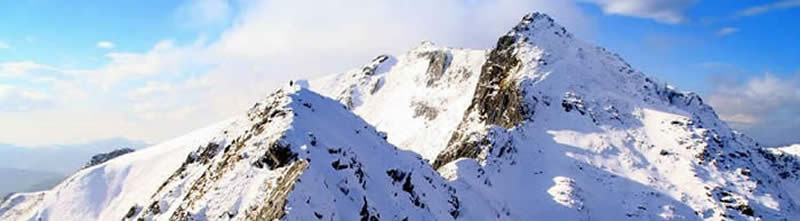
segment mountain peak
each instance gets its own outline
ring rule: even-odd
[[[573,36],[566,28],[555,22],[555,20],[546,14],[538,12],[534,12],[526,15],[522,18],[520,22],[509,31],[505,36],[515,36],[518,40],[525,41],[533,41],[530,43],[543,43],[537,40],[542,38],[551,40],[565,38],[571,39]]]

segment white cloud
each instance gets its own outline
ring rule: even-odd
[[[734,27],[725,27],[718,30],[717,33],[720,36],[725,36],[733,34],[739,31],[739,29]]]
[[[557,1],[531,0],[478,1],[467,7],[461,1],[432,1],[422,0],[400,1],[356,1],[339,2],[319,1],[290,1],[272,2],[258,1],[242,8],[248,8],[236,19],[233,27],[222,34],[221,39],[210,46],[210,50],[221,57],[224,63],[237,63],[244,62],[259,69],[282,69],[293,72],[284,74],[310,74],[329,73],[357,66],[380,54],[401,52],[413,47],[421,41],[428,40],[444,45],[474,48],[487,48],[493,46],[497,38],[516,24],[524,14],[537,10],[549,13],[559,22],[571,30],[583,33],[587,22],[580,10],[573,3]],[[302,65],[311,62],[316,65]]]
[[[115,46],[115,44],[109,41],[101,41],[96,43],[96,47],[100,48],[109,49],[114,48]]]
[[[227,23],[231,18],[233,10],[229,0],[191,0],[177,9],[175,13],[175,17],[181,25],[198,28],[207,26],[222,25]]]
[[[10,85],[4,85],[0,84],[0,99],[3,99],[7,97],[11,94],[15,87],[14,87]]]
[[[23,112],[35,109],[49,106],[51,97],[43,92],[18,87],[10,85],[0,85],[0,112]]]
[[[800,7],[800,0],[782,0],[770,3],[751,7],[737,12],[736,16],[740,17],[751,16],[759,15],[771,11],[776,10],[787,9],[796,7]]]
[[[653,19],[659,22],[670,24],[676,24],[685,22],[687,19],[683,12],[700,0],[578,0],[580,1],[592,3],[599,5],[605,13],[612,14],[637,17]]]
[[[0,63],[0,77],[20,77],[28,75],[32,72],[37,71],[43,71],[52,70],[55,68],[45,65],[39,64],[35,62],[31,61],[16,61],[14,62],[10,62]]]
[[[200,59],[207,53],[200,47],[199,43],[176,48],[172,40],[164,40],[157,43],[148,51],[144,53],[117,52],[105,54],[105,57],[109,59],[108,63],[98,68],[90,69],[71,69],[63,70],[64,73],[72,76],[86,78],[91,82],[102,87],[104,89],[109,89],[118,83],[123,80],[140,79],[151,76],[166,74],[176,75],[182,74],[191,68],[202,66]]]
[[[730,84],[721,84],[708,98],[709,103],[713,106],[723,120],[728,121],[733,126],[742,130],[764,142],[774,144],[784,144],[790,142],[800,142],[800,138],[796,132],[800,130],[800,120],[796,117],[800,115],[800,75],[785,77],[779,77],[768,74],[754,77],[745,82]]]
[[[145,86],[138,88],[135,89],[129,93],[129,97],[132,98],[137,98],[146,96],[151,95],[155,93],[161,93],[168,92],[174,88],[171,84],[167,83],[152,81],[148,81]]]

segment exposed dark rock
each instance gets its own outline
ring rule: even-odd
[[[308,135],[310,139],[309,144],[313,146],[316,146],[317,144],[317,139],[313,134],[309,133]]]
[[[409,193],[410,194],[414,195],[413,190],[414,190],[414,186],[411,181],[411,174],[409,174],[406,178],[402,188],[402,190]]]
[[[387,171],[386,171],[388,176],[392,178],[392,184],[394,184],[401,181],[405,178],[406,174],[405,172],[396,169],[392,169]]]
[[[252,164],[258,168],[262,168],[266,165],[269,169],[273,169],[285,166],[297,159],[297,154],[292,151],[289,145],[284,145],[279,142],[275,142],[270,146],[265,154]]]
[[[364,171],[359,164],[357,168],[354,172],[354,175],[358,178],[358,182],[362,185],[362,188],[366,188],[366,175]]]
[[[457,80],[466,80],[470,78],[472,76],[473,72],[468,69],[464,67],[461,67],[461,68],[457,70],[457,77],[461,77]]]
[[[451,62],[451,59],[448,53],[444,51],[428,51],[420,54],[419,57],[426,57],[429,61],[429,65],[426,73],[427,79],[426,86],[431,87],[435,86],[437,82],[441,79]]]
[[[468,141],[466,134],[463,134],[466,129],[464,125],[468,123],[467,116],[476,111],[483,124],[490,125],[496,125],[506,128],[514,127],[528,118],[529,108],[523,101],[525,97],[520,90],[517,82],[511,77],[512,73],[518,69],[522,62],[514,55],[518,36],[514,31],[499,39],[495,47],[489,54],[487,60],[483,65],[472,101],[466,112],[458,130],[454,132],[445,150],[438,155],[432,166],[437,169],[445,164],[460,158],[476,158],[481,151],[479,144],[491,143],[485,139],[477,143],[473,141]]]
[[[352,97],[350,96],[346,96],[339,99],[343,104],[344,104],[346,109],[351,110],[352,110],[353,107],[355,107],[355,104]]]
[[[126,214],[125,217],[126,218],[130,219],[131,218],[136,215],[136,214],[138,211],[138,207],[135,205],[131,207]]]
[[[738,171],[740,172],[739,173],[744,176],[751,176],[751,170],[747,169],[742,169]]]
[[[160,205],[158,201],[154,201],[148,208],[152,214],[157,214],[161,213],[161,210]]]
[[[383,140],[387,140],[388,138],[388,133],[386,132],[380,131],[376,133],[379,134],[377,135],[383,139]]]
[[[743,204],[736,208],[743,214],[749,216],[754,216],[754,211],[749,205],[745,205]]]
[[[308,162],[302,160],[298,160],[291,163],[277,182],[277,185],[273,187],[269,196],[261,205],[261,207],[255,210],[254,213],[248,213],[247,220],[278,220],[285,216],[285,211],[284,211],[289,193],[293,191],[295,185],[298,181],[298,179],[308,166]]]
[[[403,183],[402,190],[405,192],[409,193],[411,202],[416,206],[421,208],[425,208],[426,206],[422,201],[420,197],[415,191],[415,187],[412,182],[411,179],[411,175],[413,174],[409,173],[405,176],[405,182]]]
[[[337,160],[333,162],[332,161],[331,166],[336,170],[341,170],[349,168],[349,167],[347,164],[343,164],[339,161],[341,160]]]
[[[422,102],[415,101],[411,103],[411,106],[414,107],[414,113],[413,117],[416,118],[422,116],[427,120],[431,121],[435,119],[438,115],[439,110]]]
[[[451,144],[454,144],[459,141],[461,142],[455,145],[451,145],[437,156],[432,165],[433,168],[436,169],[448,163],[461,158],[477,158],[481,152],[481,146],[486,146],[492,142],[487,139],[483,139],[479,142],[475,142],[465,141],[466,137],[462,138],[460,133],[454,131],[454,134],[450,141]]]
[[[471,105],[468,108],[468,112],[477,111],[485,122],[488,124],[498,125],[507,128],[515,126],[524,119],[523,104],[522,102],[523,98],[515,81],[510,78],[510,76],[520,64],[520,60],[514,55],[516,38],[514,35],[507,35],[500,38],[495,49],[490,52],[489,57],[486,62],[482,67],[479,79]]]
[[[448,201],[451,205],[454,208],[448,213],[455,219],[457,219],[460,213],[461,204],[459,200],[455,195],[451,195],[450,199]]]
[[[362,68],[362,73],[365,75],[370,76],[375,74],[375,71],[379,66],[382,62],[386,61],[389,57],[388,55],[380,55],[372,60],[371,64],[367,65],[366,66]]]
[[[188,164],[199,162],[202,164],[208,164],[213,157],[218,153],[219,145],[215,143],[208,143],[205,147],[201,146],[198,151],[193,152],[188,155],[186,160],[185,163]]]
[[[380,214],[375,215],[371,215],[370,213],[368,204],[366,196],[364,196],[363,199],[364,202],[359,214],[361,217],[360,221],[379,221]]]
[[[103,163],[115,158],[129,153],[134,152],[134,150],[130,148],[123,148],[115,150],[114,150],[110,152],[97,154],[91,157],[91,160],[85,164],[86,165],[82,168],[86,168]]]
[[[342,149],[340,148],[337,148],[333,149],[328,149],[328,153],[331,154],[337,154],[342,153]]]
[[[758,152],[766,159],[767,159],[772,168],[775,168],[778,175],[781,179],[800,178],[800,159],[795,157],[790,154],[785,153],[776,151],[771,151],[764,149],[759,149]]]
[[[566,112],[570,112],[574,110],[578,111],[581,115],[585,115],[587,111],[584,103],[581,97],[573,93],[569,92],[564,95],[564,97],[562,101],[562,106]]]
[[[382,88],[385,82],[384,78],[380,78],[378,79],[377,79],[370,90],[370,94],[375,94],[381,88]]]

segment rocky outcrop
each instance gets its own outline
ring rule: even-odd
[[[775,171],[781,179],[795,181],[795,180],[800,183],[800,156],[794,155],[779,148],[763,148],[758,150],[758,153],[765,158],[771,167],[775,169]],[[800,144],[795,147],[800,149]]]
[[[451,56],[444,51],[440,51],[430,51],[421,53],[417,56],[424,58],[426,58],[429,62],[426,72],[427,79],[426,86],[430,87],[434,87],[444,75],[445,72],[449,66],[451,61]]]
[[[517,32],[529,28],[526,26],[532,22],[533,17],[527,15],[515,29],[498,39],[495,48],[490,52],[487,60],[483,65],[471,104],[466,111],[459,127],[452,135],[447,148],[437,157],[433,164],[433,168],[438,168],[445,164],[462,157],[471,158],[477,158],[481,150],[480,145],[487,145],[490,141],[483,139],[479,140],[469,139],[470,133],[466,127],[470,124],[475,124],[468,118],[476,115],[481,125],[496,125],[506,128],[513,127],[525,120],[528,114],[527,107],[523,100],[523,95],[513,74],[520,69],[521,61],[516,55],[516,43],[526,37]]]
[[[381,55],[376,57],[368,64],[362,67],[359,71],[350,73],[350,75],[346,77],[354,79],[351,81],[356,83],[352,85],[340,85],[341,88],[335,98],[344,104],[348,109],[352,109],[360,104],[359,97],[363,94],[374,94],[382,87],[384,80],[382,76],[376,76],[379,68],[385,63],[392,58],[387,55]]]
[[[247,214],[247,220],[277,220],[282,218],[285,214],[284,208],[285,208],[289,194],[294,190],[294,186],[302,173],[308,168],[308,161],[300,160],[291,163],[277,182],[277,185],[264,191],[270,192],[269,196],[265,201],[261,203],[262,208],[256,209],[254,213]]]
[[[94,155],[89,162],[87,162],[83,168],[87,168],[96,165],[103,163],[115,158],[135,151],[134,149],[128,148],[122,148],[106,153],[102,153]]]
[[[439,113],[439,110],[435,107],[422,102],[412,102],[411,106],[414,108],[414,112],[413,117],[415,118],[420,117],[424,117],[425,119],[430,121],[436,119]]]
[[[267,150],[265,154],[252,164],[259,168],[264,168],[265,166],[270,169],[274,169],[286,166],[287,165],[297,159],[297,154],[291,151],[290,146],[279,143],[281,142],[276,142],[271,145]]]

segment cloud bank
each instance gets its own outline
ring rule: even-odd
[[[768,74],[751,78],[743,82],[718,83],[717,88],[708,98],[709,103],[715,108],[722,119],[728,122],[732,126],[741,130],[747,134],[768,145],[783,145],[793,143],[800,143],[800,104],[800,73],[791,76],[781,77]]]

